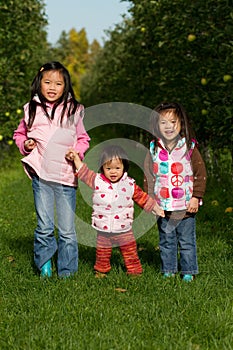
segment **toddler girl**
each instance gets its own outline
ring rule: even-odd
[[[92,225],[97,231],[97,241],[95,269],[97,277],[102,277],[111,270],[110,260],[113,245],[118,245],[121,252],[129,275],[138,275],[142,273],[142,267],[138,256],[136,242],[132,231],[132,227],[134,210],[134,202],[149,212],[153,211],[158,215],[164,216],[163,211],[158,205],[155,200],[151,198],[136,184],[134,179],[130,178],[127,173],[129,167],[129,163],[127,155],[121,147],[112,145],[114,146],[107,146],[102,152],[100,160],[100,173],[96,173],[88,169],[87,165],[82,162],[77,152],[72,149],[66,154],[67,159],[73,161],[77,170],[75,175],[93,189],[93,204]]]

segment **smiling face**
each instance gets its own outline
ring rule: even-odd
[[[174,114],[172,110],[166,110],[166,112],[162,114],[160,114],[159,119],[159,128],[161,135],[165,142],[167,147],[171,149],[172,148],[173,148],[176,143],[180,133],[181,129],[181,123],[178,117]]]
[[[106,178],[113,183],[115,183],[120,180],[123,175],[124,171],[124,166],[122,161],[118,158],[113,158],[105,163],[104,165],[103,163],[103,172]]]
[[[63,76],[58,70],[51,70],[44,72],[41,81],[41,91],[42,95],[46,98],[47,101],[52,103],[57,101],[63,94],[65,86],[65,84]]]

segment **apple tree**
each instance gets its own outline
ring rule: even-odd
[[[0,73],[0,139],[7,140],[11,143],[12,134],[19,121],[22,116],[22,105],[27,102],[30,97],[30,85],[35,74],[45,58],[47,48],[46,33],[45,28],[47,24],[43,1],[39,0],[26,0],[22,1],[18,0],[1,0],[0,7],[0,20],[1,24],[0,35],[0,64],[1,68]]]
[[[88,104],[99,101],[125,101],[138,103],[151,108],[165,100],[182,102],[192,119],[198,140],[205,146],[209,145],[214,149],[225,148],[232,149],[232,117],[233,107],[232,103],[233,71],[233,11],[229,1],[223,0],[197,0],[193,2],[185,0],[130,0],[129,16],[109,34],[109,38],[82,88],[84,98],[89,95]]]

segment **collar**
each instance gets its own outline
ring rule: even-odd
[[[179,138],[177,141],[177,142],[173,148],[174,151],[174,149],[178,149],[182,148],[186,141],[184,136],[183,138]],[[157,145],[161,148],[165,150],[168,150],[165,145],[163,139],[159,138],[157,142]]]
[[[35,94],[33,98],[33,100],[40,104],[41,104],[40,98],[39,98],[38,94]],[[50,108],[52,108],[54,104],[55,103],[46,102],[46,106]],[[72,97],[70,93],[69,92],[68,98],[68,102],[70,101]],[[60,103],[63,104],[63,101]]]
[[[112,183],[105,175],[101,173],[100,176],[102,180],[110,184],[112,184]],[[126,171],[121,178],[115,183],[117,183],[127,178],[128,175]]]

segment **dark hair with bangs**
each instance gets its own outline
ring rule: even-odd
[[[63,118],[66,111],[67,111],[67,116],[68,118],[75,113],[80,103],[76,100],[74,92],[72,87],[70,75],[68,71],[60,62],[53,61],[47,63],[40,67],[40,68],[31,85],[31,98],[29,102],[29,117],[28,128],[30,129],[34,121],[36,113],[37,106],[41,105],[47,117],[53,119],[57,106],[63,102],[63,108],[61,114],[61,118],[60,122],[62,125]],[[45,72],[52,71],[50,70],[58,71],[61,73],[64,79],[64,85],[65,83],[64,91],[62,95],[55,103],[53,107],[51,116],[49,116],[46,106],[46,101],[45,97],[41,94],[41,81]],[[34,100],[35,95],[38,95],[40,103]],[[70,103],[68,108],[68,99]]]
[[[181,137],[185,137],[188,150],[191,146],[192,141],[195,137],[195,134],[190,124],[190,121],[188,116],[187,113],[182,105],[178,103],[174,102],[168,103],[169,102],[164,102],[155,107],[151,115],[151,123],[152,131],[153,135],[157,138],[161,138],[161,134],[159,128],[159,116],[164,114],[168,112],[171,112],[175,114],[179,120],[181,124],[181,128],[180,135]]]
[[[102,151],[99,161],[99,170],[102,174],[103,172],[103,165],[108,162],[110,162],[113,160],[111,159],[117,158],[122,161],[124,169],[124,172],[127,172],[129,168],[129,160],[127,155],[123,148],[119,146],[115,145],[109,145],[111,146],[106,146]]]

